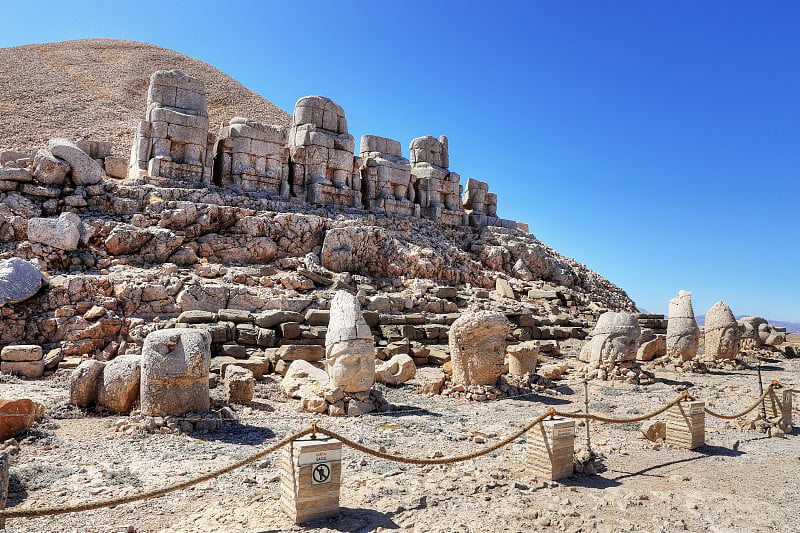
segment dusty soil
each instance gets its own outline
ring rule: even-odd
[[[604,456],[606,470],[597,476],[578,475],[560,482],[540,481],[524,471],[525,437],[481,458],[449,466],[412,466],[387,461],[344,449],[340,517],[310,524],[306,531],[656,531],[796,531],[800,516],[797,469],[800,465],[800,431],[778,439],[706,416],[706,447],[691,451],[641,439],[638,424],[591,424],[592,448]],[[297,411],[298,403],[284,399],[276,375],[258,382],[253,406],[236,408],[242,423],[211,434],[176,435],[114,432],[119,416],[103,416],[57,406],[68,398],[68,370],[41,381],[8,380],[0,384],[2,397],[31,397],[46,403],[49,416],[20,439],[20,452],[12,458],[10,508],[57,505],[135,493],[196,476],[248,455],[309,424],[313,416]],[[321,424],[372,447],[403,455],[424,457],[465,453],[498,441],[550,406],[565,410],[583,409],[583,387],[578,378],[565,377],[554,394],[538,394],[483,403],[417,394],[411,386],[382,389],[395,411],[356,418],[319,418]],[[155,499],[96,511],[33,519],[8,519],[8,532],[218,531],[245,532],[300,531],[279,511],[279,454],[273,454],[251,465],[202,484]],[[759,393],[754,370],[697,375],[655,370],[660,382],[643,388],[599,381],[589,384],[591,411],[621,417],[648,412],[675,398],[685,388],[719,412],[730,413],[748,406]],[[764,367],[764,380],[778,379],[785,385],[800,387],[800,360],[778,360]],[[576,444],[583,444],[584,427],[579,427]],[[794,423],[800,399],[795,394]]]

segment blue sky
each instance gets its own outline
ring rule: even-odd
[[[400,140],[405,147],[414,136],[444,134],[450,138],[451,170],[487,182],[499,196],[499,215],[529,223],[532,234],[626,289],[637,304],[653,312],[666,312],[668,300],[682,289],[693,291],[695,312],[702,315],[717,300],[725,300],[737,314],[757,314],[770,319],[800,321],[800,241],[800,32],[800,2],[678,1],[563,1],[511,2],[353,2],[347,1],[223,2],[30,2],[5,5],[0,47],[91,37],[123,38],[154,43],[208,62],[290,112],[299,97],[312,93],[328,96],[345,108],[352,135],[375,134]]]

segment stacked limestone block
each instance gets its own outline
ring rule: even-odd
[[[290,157],[291,173],[288,186],[290,196],[315,205],[334,205],[348,207],[361,207],[361,189],[360,176],[358,172],[359,162],[354,156],[354,138],[349,135],[344,110],[330,99],[320,96],[307,96],[300,99],[296,104],[288,142]]]
[[[463,208],[468,215],[469,225],[477,228],[481,228],[487,226],[498,226],[511,229],[517,228],[517,222],[510,220],[502,219],[497,216],[497,194],[489,192],[489,183],[480,181],[470,178],[467,183],[462,200]]]
[[[144,176],[167,178],[188,187],[203,187],[211,181],[211,159],[209,155],[209,121],[207,113],[205,89],[203,82],[178,70],[160,70],[151,75],[145,118],[139,124],[132,148],[129,172],[129,177],[134,178]]]
[[[397,214],[407,216],[414,215],[419,216],[419,206],[415,202],[415,189],[412,180],[410,161],[402,156],[400,142],[391,139],[370,135],[364,135],[361,139],[360,155],[361,159],[361,172],[362,186],[365,190],[364,201],[366,209],[371,211],[390,215]]]
[[[453,226],[459,226],[466,225],[465,219],[466,215],[462,210],[460,175],[449,171],[449,161],[448,142],[446,136],[441,136],[437,139],[429,136],[412,139],[410,146],[410,156],[412,179],[416,184],[416,201],[421,207],[421,215],[444,225]]]
[[[235,117],[221,127],[215,149],[214,178],[215,183],[225,186],[234,186],[245,192],[258,192],[270,195],[280,195],[288,196],[289,152],[287,145],[287,130],[281,125],[267,125],[240,117]]]
[[[43,360],[43,352],[41,347],[37,345],[11,345],[3,348],[0,352],[0,373],[5,374],[14,374],[30,378],[37,378],[42,376],[45,369],[45,363]]]

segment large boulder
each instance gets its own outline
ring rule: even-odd
[[[57,218],[31,218],[28,222],[27,230],[29,241],[46,245],[58,249],[66,251],[73,251],[77,249],[80,241],[83,228],[81,220],[79,216],[73,213],[63,213]]]
[[[452,382],[457,385],[493,385],[503,372],[506,349],[505,340],[511,326],[503,313],[491,311],[478,311],[462,315],[451,325],[449,336],[452,370]]]
[[[40,184],[47,185],[54,185],[58,186],[63,185],[66,175],[70,169],[70,165],[66,162],[56,157],[47,150],[38,150],[33,160],[34,168],[33,175]]]
[[[44,275],[31,263],[20,258],[14,258],[0,261],[0,307],[9,304],[17,303],[28,299],[36,294],[40,288],[48,283],[48,278]]]
[[[42,405],[29,399],[0,399],[0,442],[10,438],[22,431],[31,427],[36,418],[42,415],[44,410]]]
[[[92,359],[81,362],[72,373],[70,379],[70,403],[85,408],[95,405],[97,401],[99,387],[103,374],[105,363]]]
[[[149,416],[181,415],[188,412],[208,410],[210,405],[209,389],[210,351],[211,338],[207,331],[196,329],[165,329],[152,332],[145,339],[142,351],[142,365],[140,395],[142,415]]]
[[[104,174],[103,170],[99,163],[74,144],[66,139],[57,138],[49,140],[48,145],[49,151],[56,157],[65,161],[70,165],[72,172],[72,178],[76,185],[93,185],[100,182]]]
[[[130,411],[136,403],[139,395],[141,375],[141,357],[137,355],[120,355],[106,364],[99,382],[97,397],[97,403],[116,414]]]

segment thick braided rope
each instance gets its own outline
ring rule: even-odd
[[[184,489],[227,473],[253,462],[273,452],[299,438],[312,433],[313,428],[309,427],[286,437],[269,447],[224,467],[198,477],[187,480],[150,491],[131,495],[104,500],[71,505],[37,508],[8,509],[4,510],[0,509],[0,518],[24,518],[48,516],[94,510],[159,497],[178,490]]]
[[[567,412],[559,411],[552,411],[555,415],[572,418],[581,419],[586,419],[615,424],[638,422],[652,418],[666,411],[672,407],[689,398],[689,395],[681,395],[680,397],[670,402],[661,408],[650,413],[636,417],[626,418],[611,418],[593,414]]]
[[[713,411],[705,407],[704,410],[709,415],[722,419],[733,419],[741,417],[747,414],[757,408],[764,398],[768,395],[773,391],[773,385],[769,385],[765,390],[758,398],[754,403],[745,410],[739,413],[731,415],[724,415]]]
[[[436,458],[412,458],[400,456],[379,451],[360,444],[349,439],[331,430],[317,426],[316,431],[341,441],[344,444],[358,451],[384,459],[402,463],[424,465],[451,464],[476,458],[489,453],[507,445],[515,440],[534,427],[551,414],[548,412],[537,417],[521,429],[498,442],[492,445],[464,455]]]

